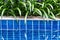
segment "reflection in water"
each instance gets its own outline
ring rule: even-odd
[[[45,35],[42,36],[45,37]]]
[[[47,40],[48,40],[48,36],[44,39]]]
[[[53,38],[57,35],[53,35],[53,37],[51,38]]]
[[[27,34],[25,32],[25,37],[27,40]]]
[[[3,40],[4,40],[3,36],[2,39]]]
[[[53,31],[55,32],[59,32],[59,30],[55,30],[57,31]]]
[[[59,38],[60,38],[60,36],[56,37]]]

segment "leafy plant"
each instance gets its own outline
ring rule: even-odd
[[[39,16],[45,18],[50,18],[55,19],[56,16],[60,15],[60,0],[44,0],[41,2],[37,2],[37,0],[0,0],[0,14],[2,19],[3,15],[6,16],[14,16],[16,19],[16,16],[25,16],[25,23],[27,18],[29,16]]]

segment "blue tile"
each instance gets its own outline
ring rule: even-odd
[[[8,40],[13,40],[13,30],[9,30],[8,33]]]
[[[1,39],[2,37],[1,32],[2,32],[0,29],[0,40],[3,40]]]
[[[60,36],[60,31],[58,31],[59,34],[58,35]]]
[[[33,40],[38,40],[38,30],[34,30],[33,33]]]
[[[40,40],[44,40],[46,39],[42,39]]]
[[[58,36],[58,32],[53,32],[52,35],[55,35],[56,38]]]
[[[14,36],[15,40],[19,40],[19,30],[15,30],[14,32]]]
[[[27,40],[32,40],[32,30],[27,30]]]
[[[52,27],[53,31],[57,30],[58,28],[58,21],[52,21],[53,23]]]
[[[59,21],[59,31],[60,29],[60,19]]]
[[[0,30],[2,26],[1,25],[2,24],[0,19],[0,28]]]
[[[46,21],[46,30],[51,30],[51,21]]]
[[[7,29],[7,20],[2,20],[2,29]]]
[[[27,20],[27,29],[32,29],[32,20]]]
[[[14,29],[19,29],[19,21],[14,20]]]
[[[25,26],[24,20],[21,20],[20,25],[21,30],[24,29],[26,29],[26,24]]]
[[[8,38],[8,40],[13,40],[13,38]]]
[[[13,20],[8,20],[8,29],[13,29]]]
[[[14,40],[18,40],[21,39],[21,40],[26,40],[25,33],[27,37],[27,40],[32,40],[32,33],[33,33],[33,40],[39,40],[40,39],[40,40],[45,40],[46,36],[48,36],[48,39],[47,40],[51,40],[51,26],[52,26],[52,37],[53,35],[56,35],[56,37],[52,38],[52,40],[57,40],[57,38],[56,38],[58,35],[57,34],[58,34],[58,32],[55,32],[57,30],[58,26],[57,26],[58,21],[52,21],[52,20],[51,21],[45,21],[45,20],[33,20],[33,31],[32,31],[32,20],[27,20],[27,30],[26,30],[26,26],[24,22],[24,20],[19,20],[18,22],[16,20],[14,20],[14,28],[15,30],[13,30],[13,20],[8,20],[8,29],[12,29],[12,30],[8,30],[8,35],[7,35],[7,30],[2,30],[2,35],[4,37],[4,40],[7,40],[6,38],[7,38],[7,36],[8,36],[8,40],[13,40],[13,32],[14,32],[14,37],[15,39]],[[6,20],[2,20],[2,23],[3,25],[2,25],[2,29],[7,29],[6,23],[7,21]],[[45,23],[46,23],[46,31],[45,31]],[[53,25],[51,25],[51,22],[53,22]],[[38,26],[39,26],[39,32],[38,32]],[[0,34],[1,34],[1,30],[0,30]],[[38,22],[39,22],[39,25],[38,25]],[[46,35],[45,35],[45,32],[46,32]],[[19,38],[19,36],[22,38]],[[38,35],[40,38],[38,38]],[[36,31],[35,29],[37,29]],[[60,36],[60,33],[59,33]],[[60,23],[60,21],[59,22]],[[19,23],[21,23],[19,24]],[[22,29],[24,29],[22,30]],[[26,32],[26,31],[28,31]],[[1,24],[1,23],[0,24]],[[60,25],[59,25],[60,26]],[[19,29],[20,29],[20,30]],[[60,32],[60,31],[59,31]],[[38,34],[39,33],[39,34]],[[1,38],[1,37],[0,38]]]
[[[2,29],[7,29],[7,25],[2,25]]]
[[[26,31],[25,30],[21,30],[21,40],[26,40],[25,35]]]
[[[15,38],[14,40],[19,40],[19,38]]]
[[[2,20],[2,25],[7,25],[7,20]]]
[[[39,23],[39,28],[41,29],[45,29],[45,21],[44,20],[40,20]]]
[[[46,31],[46,35],[51,36],[51,31]]]
[[[40,38],[41,40],[45,40],[45,36],[41,35]]]
[[[51,40],[58,40],[54,38],[54,39]]]
[[[7,40],[7,35],[8,37],[7,32],[7,30],[2,30],[2,38],[3,36],[4,40]]]
[[[45,35],[45,31],[43,30],[38,31],[40,32],[40,35]]]
[[[39,21],[35,20],[33,22],[33,29],[38,29],[38,22]]]

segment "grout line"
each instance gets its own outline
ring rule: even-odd
[[[2,38],[2,20],[1,22],[1,40]]]
[[[24,29],[7,29],[10,30],[26,30]],[[6,29],[0,29],[1,30],[8,30]],[[26,29],[29,30],[33,30],[31,29]],[[44,30],[39,30],[42,31],[46,31]],[[48,31],[52,31],[50,30],[45,30]],[[36,30],[38,29],[33,29]],[[59,29],[59,31],[60,31],[60,30]]]
[[[52,40],[53,32],[53,28],[52,30],[53,26],[53,21],[51,21],[51,40]]]
[[[45,40],[46,40],[46,20],[44,26],[45,24]]]
[[[27,40],[27,23],[26,26],[26,32],[25,37],[26,35],[26,40]]]
[[[33,28],[33,19],[32,22],[32,40],[33,40],[33,31],[34,33]]]
[[[7,25],[7,40],[8,40],[8,19],[6,23]]]
[[[57,36],[59,36],[59,20],[58,23],[58,32]],[[58,38],[57,38],[58,40],[60,39]]]
[[[40,22],[39,20],[39,34],[40,35]],[[40,37],[39,35],[39,38],[39,40],[40,40]]]
[[[14,35],[14,20],[13,23],[13,40],[15,40]]]
[[[21,26],[20,25],[21,21],[19,21],[19,40],[21,40],[21,35],[20,30],[21,32],[20,28]]]
[[[39,40],[39,20],[38,22],[38,40]]]

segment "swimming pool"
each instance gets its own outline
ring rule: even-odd
[[[15,20],[0,20],[0,40],[60,40],[60,20],[27,20],[26,24],[25,25],[24,20],[18,20],[18,22]]]

